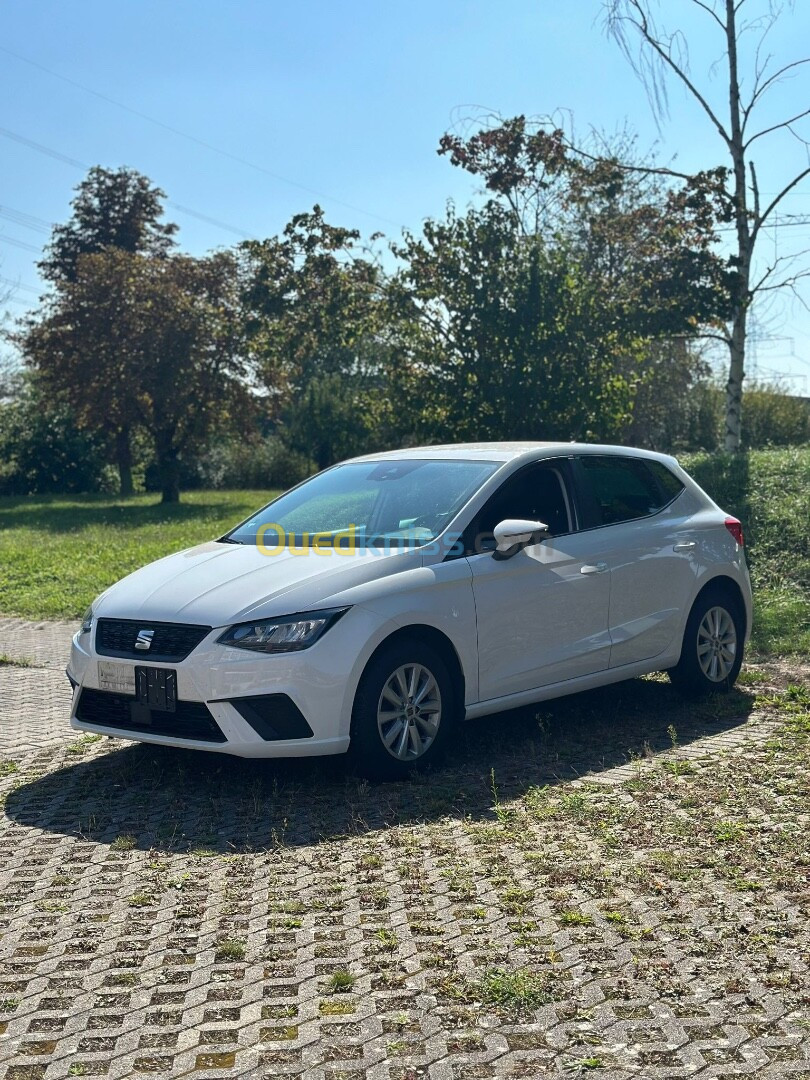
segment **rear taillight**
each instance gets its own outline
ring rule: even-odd
[[[726,528],[734,538],[736,542],[740,547],[744,547],[744,540],[743,529],[740,521],[733,517],[727,516],[724,523]]]

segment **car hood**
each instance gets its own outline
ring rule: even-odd
[[[421,565],[421,553],[360,549],[350,554],[311,551],[295,554],[287,549],[272,555],[263,554],[257,546],[209,542],[155,561],[127,576],[103,594],[95,608],[95,614],[104,617],[204,624],[218,627],[260,616],[274,616],[330,606],[330,601],[339,593],[382,577]]]

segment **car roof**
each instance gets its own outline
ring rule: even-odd
[[[528,460],[551,456],[559,456],[561,452],[568,454],[620,454],[624,456],[635,456],[670,462],[672,458],[667,455],[631,447],[615,445],[568,442],[536,441],[504,441],[500,442],[476,442],[440,444],[406,448],[375,453],[350,459],[351,461],[364,462],[404,459],[481,460],[503,463],[523,458]]]

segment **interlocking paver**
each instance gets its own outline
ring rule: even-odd
[[[69,688],[61,670],[70,630],[0,619],[0,652],[31,658],[39,667],[1,667],[0,799],[0,1080],[86,1076],[307,1077],[316,1080],[453,1080],[586,1075],[620,1078],[810,1077],[809,881],[807,747],[773,711],[742,694],[727,705],[683,706],[663,684],[641,681],[527,714],[471,724],[446,769],[408,783],[376,787],[347,775],[341,761],[262,763],[78,738],[67,726]]]
[[[34,622],[20,619],[0,618],[0,654],[18,662],[21,666],[5,663],[0,666],[0,755],[9,756],[46,747],[57,741],[72,737],[68,721],[71,696],[70,687],[64,672],[68,657],[70,638],[77,628],[75,622]]]
[[[0,755],[13,756],[19,753],[46,747],[71,735],[69,724],[71,693],[69,684],[63,673],[47,669],[33,669],[1,666],[0,671]]]
[[[16,618],[0,617],[0,653],[16,658],[30,660],[37,666],[57,669],[64,671],[68,658],[71,637],[77,631],[79,623],[72,621],[34,621]]]

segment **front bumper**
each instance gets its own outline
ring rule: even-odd
[[[125,694],[100,690],[98,662],[111,660],[94,651],[96,627],[74,637],[67,673],[74,687],[70,726],[78,730],[162,745],[178,746],[246,757],[297,757],[341,754],[348,749],[352,705],[358,681],[374,643],[386,634],[385,619],[357,606],[315,644],[303,651],[270,655],[258,654],[215,643],[225,627],[216,628],[183,660],[174,664],[118,658],[113,661],[133,668],[147,666],[176,672],[176,712],[134,711],[129,720],[129,704],[135,700]]]

